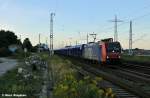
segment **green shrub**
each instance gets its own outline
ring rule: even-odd
[[[150,63],[150,57],[148,56],[135,56],[137,55],[133,56],[127,55],[122,55],[122,60],[127,61],[136,62],[147,63],[145,62]]]
[[[1,48],[0,49],[0,57],[8,56],[12,54],[11,53],[8,49],[9,48],[3,47]]]
[[[13,58],[20,59],[25,59],[23,58],[28,57],[32,54],[29,52],[25,53],[24,51],[19,51],[21,52],[18,52],[14,54],[13,53]]]
[[[99,80],[95,79],[91,81],[91,78],[89,77],[85,77],[85,78],[81,80],[77,80],[72,74],[68,74],[63,77],[64,79],[57,84],[54,88],[53,94],[54,92],[54,98],[114,98],[114,94],[112,93],[112,89],[110,88],[103,90],[104,89],[99,89],[97,86],[97,82],[102,79],[100,77]]]
[[[53,71],[54,91],[53,89],[53,98],[113,98],[115,97],[113,93],[111,88],[107,88],[103,89],[98,87],[97,88],[98,82],[102,81],[102,78],[98,77],[95,77],[94,79],[88,76],[83,78],[78,78],[78,72],[74,69],[72,69],[70,65],[71,65],[71,61],[67,60],[69,59],[62,58],[58,56],[54,55],[51,59],[47,59],[49,60],[48,63],[50,65],[50,71]],[[53,70],[51,70],[52,67]]]

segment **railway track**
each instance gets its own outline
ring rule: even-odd
[[[103,77],[106,81],[103,85],[107,84],[106,85],[106,86],[109,85],[109,87],[113,89],[117,96],[117,98],[149,98],[150,94],[150,88],[148,75],[143,73],[133,71],[129,70],[127,72],[126,68],[125,70],[121,70],[116,68],[115,69],[110,68],[102,67],[100,69],[93,67],[90,66],[94,64],[87,64],[81,60],[78,61],[73,59],[67,58],[72,61],[73,64],[83,67],[81,68],[89,73],[94,74],[92,75]],[[138,75],[139,74],[141,75]]]
[[[141,80],[145,80],[143,81],[148,82],[150,83],[150,74],[145,74],[147,73],[140,72],[135,69],[126,68],[117,66],[116,66],[112,68],[115,68],[120,71],[123,71],[127,73],[134,74],[136,78],[137,77],[141,78]]]
[[[109,70],[106,71],[105,69],[105,72],[109,72],[109,73],[113,74],[119,78],[123,80],[136,87],[138,89],[136,90],[140,90],[146,95],[150,95],[150,78],[147,78],[147,75],[136,72],[131,71],[123,69],[122,70],[118,69],[120,70],[114,70],[110,69],[112,70],[107,71]]]
[[[145,74],[150,75],[150,66],[145,65],[147,66],[134,64],[128,63],[122,63],[120,67],[128,69],[139,72]]]
[[[98,87],[106,89],[104,88],[111,88],[112,89],[114,94],[115,94],[116,98],[141,98],[137,96],[127,91],[127,90],[120,87],[107,80],[102,80],[102,81],[98,83]],[[74,64],[72,64],[72,68],[74,68],[83,76],[92,76],[90,77],[102,76],[100,75],[96,75],[92,73],[91,74],[91,70],[90,72],[80,67],[78,67]]]
[[[124,64],[118,67],[119,66],[114,67],[118,70],[116,74],[117,75],[119,76],[118,71],[120,71],[119,73],[125,74],[123,75],[128,77],[123,77],[125,78],[130,82],[140,89],[143,89],[141,90],[145,92],[143,93],[150,95],[150,68],[149,66],[139,65],[134,64],[122,63]],[[115,74],[116,70],[112,72],[114,73],[112,74]],[[122,77],[121,75],[120,77]]]
[[[97,75],[101,75],[105,79],[112,82],[113,83],[123,88],[124,89],[125,89],[129,92],[133,93],[135,95],[139,96],[141,98],[149,98],[150,94],[148,93],[147,93],[146,89],[143,89],[142,86],[145,86],[143,87],[148,86],[143,82],[137,82],[140,81],[136,78],[137,79],[133,78],[134,76],[128,74],[129,75],[121,73],[117,71],[113,71],[109,69],[109,70],[102,69],[101,71],[97,69],[93,68],[91,69],[87,68],[85,69]],[[132,76],[132,78],[130,77]]]

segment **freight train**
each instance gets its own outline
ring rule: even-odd
[[[109,39],[105,39],[97,42],[91,42],[87,44],[83,44],[74,46],[66,46],[65,48],[54,50],[54,53],[57,54],[68,56],[74,57],[90,61],[94,62],[103,63],[112,62],[116,61],[114,62],[119,62],[121,58],[121,46],[119,42],[113,42],[113,39],[111,38],[107,38]]]

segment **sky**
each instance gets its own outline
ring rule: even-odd
[[[124,49],[128,48],[129,38],[129,21],[132,20],[133,22],[133,48],[150,49],[150,42],[149,44],[150,36],[150,0],[0,0],[0,29],[10,30],[15,32],[19,39],[21,34],[22,42],[26,38],[30,39],[33,45],[35,45],[39,42],[38,38],[40,33],[41,37],[41,43],[45,43],[47,38],[49,43],[50,21],[50,13],[53,12],[55,13],[54,20],[54,48],[60,48],[66,45],[73,45],[78,44],[85,43],[87,34],[93,33],[93,32],[97,34],[97,40],[103,39],[111,37],[114,37],[114,23],[109,21],[113,20],[115,15],[117,15],[118,19],[122,20],[123,22],[118,23],[118,39]],[[89,39],[91,41],[94,39],[90,36]]]

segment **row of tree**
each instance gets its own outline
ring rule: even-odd
[[[23,48],[27,48],[28,51],[32,51],[33,49],[33,47],[29,39],[30,38],[26,38],[23,42],[23,44],[20,39],[18,39],[14,32],[10,31],[0,30],[0,56],[2,56],[6,54],[7,55],[10,53],[8,49],[9,46],[12,45],[17,45],[21,47],[23,50]]]
[[[7,31],[1,30],[0,33],[0,48],[5,47],[7,47],[12,44],[16,44],[20,45],[21,44],[20,40],[18,40],[16,35],[12,32],[11,31]]]

